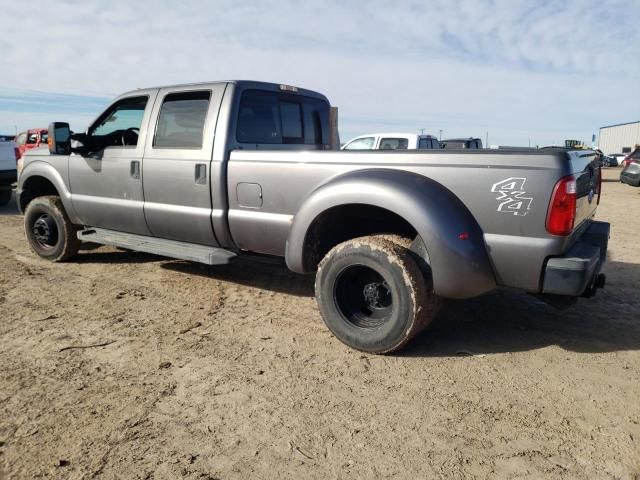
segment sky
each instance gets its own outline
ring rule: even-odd
[[[324,93],[338,110],[341,141],[370,132],[424,132],[445,138],[477,136],[492,144],[525,146],[559,144],[568,138],[589,141],[601,126],[640,120],[640,0],[502,0],[352,1],[348,0],[300,1],[191,0],[173,1],[65,0],[29,2],[29,9],[18,0],[0,0],[0,135],[42,126],[52,121],[68,121],[75,131],[83,131],[117,94],[140,87],[228,79],[262,80],[299,86]]]

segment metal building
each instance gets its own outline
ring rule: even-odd
[[[625,123],[601,127],[599,131],[598,148],[606,154],[623,153],[627,153],[634,149],[636,145],[640,145],[640,121]]]

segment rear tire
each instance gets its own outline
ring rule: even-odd
[[[25,234],[31,249],[39,256],[51,261],[58,262],[67,260],[76,254],[81,243],[76,234],[79,227],[72,224],[66,213],[59,197],[55,196],[44,196],[35,198],[27,205],[25,213]]]
[[[389,353],[401,349],[431,322],[435,312],[436,300],[429,275],[425,277],[413,255],[407,248],[409,241],[389,234],[358,238],[342,243],[332,249],[320,263],[316,278],[315,289],[317,302],[322,316],[327,326],[338,339],[350,347],[371,353]]]

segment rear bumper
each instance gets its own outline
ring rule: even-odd
[[[597,288],[604,286],[604,277],[599,274],[605,261],[610,230],[610,224],[605,222],[598,222],[594,221],[566,254],[560,257],[552,257],[547,260],[544,270],[542,293],[554,295],[573,296],[591,296]]]

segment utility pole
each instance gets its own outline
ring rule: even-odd
[[[420,129],[422,135],[424,135],[424,133],[425,129],[423,128]]]
[[[442,138],[442,134],[443,130],[441,128],[439,131],[439,139],[441,142]]]
[[[488,131],[486,132],[485,143],[485,148],[489,148],[488,141]]]

